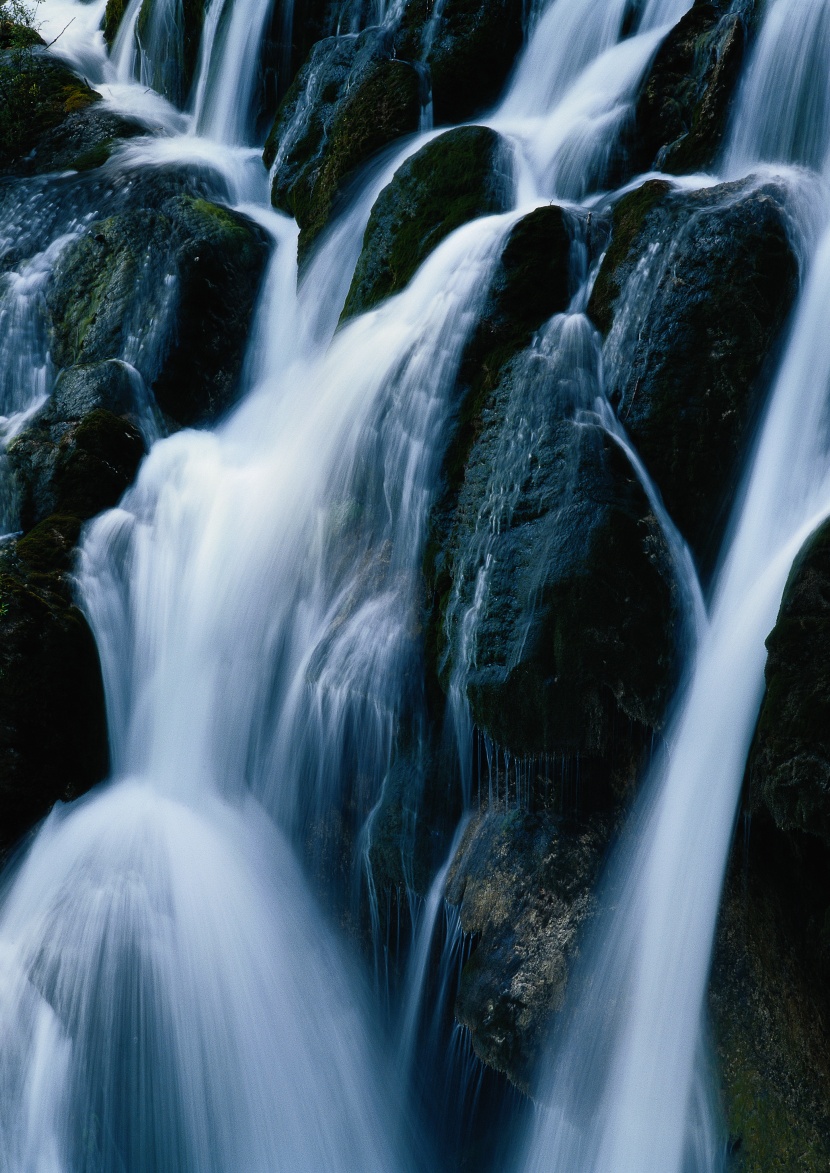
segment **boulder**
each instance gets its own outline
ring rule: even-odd
[[[445,898],[459,908],[462,931],[475,937],[474,949],[462,972],[455,1008],[456,1019],[470,1031],[474,1051],[486,1064],[506,1074],[521,1091],[530,1094],[554,1015],[562,1007],[571,962],[581,930],[595,908],[593,888],[608,838],[608,826],[600,820],[576,826],[549,812],[495,809],[483,810],[470,822],[448,874]]]
[[[766,808],[780,830],[801,832],[819,838],[826,848],[830,848],[830,524],[824,523],[807,543],[795,562],[786,587],[775,626],[767,639],[766,690],[749,759],[749,773],[753,806]]]
[[[59,368],[100,362],[112,358],[123,358],[136,367],[152,389],[160,407],[177,425],[190,425],[213,420],[233,403],[251,319],[270,247],[266,233],[243,216],[172,187],[172,192],[159,180],[157,201],[147,187],[138,186],[136,198],[122,211],[93,225],[61,256],[47,293],[53,359]]]
[[[337,200],[358,167],[397,139],[418,129],[420,114],[419,75],[412,65],[400,60],[389,60],[375,30],[370,30],[355,39],[332,38],[318,43],[283,101],[265,147],[264,157],[267,167],[277,162],[272,188],[272,203],[295,218],[302,229],[299,244],[301,260],[329,220]]]
[[[634,172],[643,172],[654,169],[679,174],[703,170],[711,167],[720,151],[727,125],[731,102],[742,70],[748,38],[749,5],[729,0],[698,0],[663,40],[647,75],[637,100],[631,156]]]
[[[23,539],[7,544],[0,555],[0,836],[0,851],[5,852],[58,801],[75,798],[106,775],[109,762],[103,689],[96,645],[83,615],[73,604],[69,575],[72,551],[80,530],[80,519],[57,515],[44,520]]]
[[[204,0],[177,0],[173,13],[162,21],[153,21],[154,8],[167,0],[143,0],[136,24],[135,36],[145,55],[142,77],[174,104],[181,107],[185,105],[193,83],[197,63],[205,10]],[[148,75],[144,78],[145,69]]]
[[[488,128],[471,126],[452,130],[431,141],[399,168],[390,184],[381,193],[372,210],[361,252],[343,312],[343,319],[363,312],[404,287],[432,250],[459,225],[481,216],[508,210],[512,196],[507,149],[500,136]]]
[[[41,141],[71,116],[79,114],[100,101],[100,96],[70,70],[36,45],[0,51],[0,77],[3,87],[3,101],[0,105],[0,175],[13,171],[50,170],[54,149],[45,151],[42,167],[38,152]]]
[[[63,371],[46,406],[11,444],[7,455],[16,479],[22,528],[27,530],[54,513],[85,519],[115,505],[134,478],[146,447],[139,428],[140,408],[136,401],[133,381],[123,364],[112,361]]]
[[[594,285],[588,312],[606,336],[603,357],[607,395],[661,493],[671,516],[708,574],[719,548],[730,496],[765,390],[765,382],[798,288],[799,265],[790,235],[785,187],[749,180],[693,191],[675,190],[662,181],[651,181],[620,199],[613,209],[611,242]]]

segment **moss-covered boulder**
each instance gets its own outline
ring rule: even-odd
[[[753,805],[766,807],[779,829],[800,831],[818,837],[830,849],[830,524],[825,523],[810,539],[796,561],[787,584],[775,627],[767,639],[766,689],[749,762]]]
[[[133,479],[146,447],[137,423],[138,410],[131,377],[121,363],[107,362],[85,367],[73,367],[63,372],[47,405],[10,446],[8,453],[18,491],[21,523],[25,531],[53,513],[88,518],[116,504]]]
[[[299,245],[302,258],[329,220],[337,199],[358,167],[395,140],[418,129],[420,114],[419,73],[407,62],[387,59],[372,30],[345,43],[341,37],[319,43],[284,99],[263,153],[267,166],[277,163],[272,189],[273,205],[295,217],[302,230]]]
[[[100,96],[68,68],[36,46],[0,52],[0,78],[3,84],[3,100],[0,104],[0,174],[20,169],[25,159],[23,170],[50,169],[49,151],[41,169],[38,151],[42,139],[72,115],[79,114],[100,101]]]
[[[74,798],[104,777],[109,766],[103,688],[95,642],[83,616],[73,603],[68,573],[81,522],[75,517],[52,516],[19,541],[8,544],[0,554],[0,851],[4,852],[58,801]]]
[[[554,1014],[563,1004],[569,969],[581,928],[594,910],[593,888],[607,840],[608,826],[599,820],[578,827],[549,813],[494,809],[481,812],[469,824],[447,877],[446,898],[459,908],[462,930],[476,937],[475,949],[464,967],[455,1006],[457,1021],[469,1028],[475,1053],[488,1065],[504,1073],[524,1092],[529,1094]]]
[[[498,134],[488,128],[471,126],[452,130],[430,142],[402,165],[376,201],[364,237],[363,247],[343,312],[344,318],[363,312],[404,287],[427,256],[448,234],[465,222],[487,214],[506,211],[512,202],[508,150]]]
[[[730,105],[740,76],[748,38],[747,24],[751,17],[748,5],[736,5],[734,0],[698,0],[665,38],[644,81],[636,106],[632,159],[635,171],[659,170],[679,174],[710,168],[721,148],[729,117]]]
[[[798,288],[799,266],[790,235],[785,188],[770,184],[760,186],[752,180],[695,191],[676,190],[657,180],[625,196],[614,206],[611,241],[591,295],[589,313],[606,336],[603,355],[606,392],[664,498],[668,511],[707,571],[716,555],[724,525],[729,495],[764,395],[764,381]]]
[[[127,209],[93,225],[62,255],[47,293],[53,358],[60,368],[121,357],[136,367],[154,392],[160,408],[178,424],[188,425],[216,418],[234,399],[252,314],[269,251],[267,235],[246,218],[190,194],[166,192],[160,180],[161,197],[155,202],[146,185]]]

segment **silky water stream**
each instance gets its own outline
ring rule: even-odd
[[[487,120],[514,144],[515,211],[460,227],[435,250],[403,293],[334,333],[373,201],[402,160],[428,141],[429,131],[373,170],[321,242],[297,292],[296,225],[267,208],[267,180],[249,136],[249,104],[268,7],[259,0],[208,9],[190,111],[183,115],[145,84],[183,98],[151,65],[178,31],[174,6],[158,4],[141,41],[134,38],[141,4],[131,2],[110,61],[89,6],[43,3],[56,30],[69,10],[85,17],[56,49],[97,83],[111,107],[153,120],[167,135],[130,142],[110,165],[126,171],[189,163],[212,175],[216,193],[266,227],[275,243],[248,349],[241,405],[213,431],[184,431],[155,444],[120,506],[90,524],[82,544],[77,590],[98,641],[105,681],[113,767],[111,780],[74,805],[56,808],[5,874],[0,929],[0,1164],[20,1173],[385,1171],[454,1166],[461,1156],[411,1104],[411,1069],[426,1062],[435,1076],[460,1057],[463,1077],[441,1085],[463,1115],[478,1076],[446,1013],[468,943],[442,900],[443,868],[414,918],[410,961],[391,1049],[367,980],[318,903],[319,887],[339,883],[313,845],[336,815],[349,811],[349,835],[367,834],[398,744],[418,737],[423,711],[416,591],[427,520],[451,421],[456,373],[504,239],[519,216],[552,199],[583,201],[599,187],[642,76],[664,33],[691,5],[683,0],[647,0],[634,35],[623,38],[624,0],[554,0],[540,16],[503,101]],[[663,763],[655,767],[610,874],[613,911],[599,921],[567,1026],[558,1038],[536,1124],[509,1163],[537,1171],[711,1170],[720,1158],[701,1045],[703,990],[740,775],[762,687],[764,644],[793,554],[830,505],[822,439],[830,360],[820,320],[830,278],[830,243],[818,249],[738,509]],[[0,311],[11,322],[0,377],[10,435],[49,392],[51,372],[37,301],[60,249],[104,208],[105,194],[62,179],[33,181],[28,199],[49,205],[47,244],[7,282]],[[597,347],[584,311],[590,274],[582,272],[571,309],[540,332],[537,355],[583,387],[571,410],[597,412]],[[820,164],[776,129],[750,139],[741,116],[727,167],[742,173],[757,161]],[[462,778],[472,749],[461,678],[452,693]],[[489,522],[485,518],[470,568],[485,591]],[[765,25],[753,67],[776,49]],[[671,531],[679,564],[688,558],[680,536]],[[433,960],[443,917],[444,958]]]

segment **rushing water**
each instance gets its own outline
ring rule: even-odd
[[[121,504],[87,528],[78,575],[80,596],[98,641],[105,681],[114,776],[74,806],[57,808],[6,876],[0,926],[0,1165],[29,1173],[400,1171],[462,1157],[442,1139],[453,1111],[469,1116],[482,1088],[464,1033],[446,1026],[459,965],[470,945],[441,899],[450,855],[417,915],[392,1052],[381,1034],[378,1005],[317,900],[349,912],[324,850],[333,833],[362,845],[354,865],[368,872],[372,823],[399,746],[417,744],[425,720],[416,595],[426,527],[453,412],[457,370],[504,239],[520,215],[552,199],[584,201],[601,187],[645,69],[666,31],[691,7],[691,0],[647,0],[632,31],[627,0],[554,0],[540,15],[503,100],[487,120],[515,145],[514,210],[460,227],[433,252],[404,292],[334,333],[373,203],[402,161],[429,140],[429,130],[369,167],[297,285],[296,225],[267,208],[267,178],[252,145],[252,103],[269,0],[208,4],[191,94],[181,92],[182,8],[164,0],[141,22],[139,0],[130,2],[110,58],[98,31],[103,5],[43,0],[49,31],[70,25],[54,48],[99,86],[108,104],[165,130],[123,146],[113,165],[129,172],[171,162],[207,169],[230,201],[268,230],[274,247],[249,345],[241,405],[213,431],[185,431],[156,443]],[[744,759],[762,689],[764,646],[789,566],[803,538],[830,507],[824,440],[830,355],[820,316],[830,294],[830,239],[819,246],[733,522],[706,620],[687,548],[602,396],[598,340],[584,312],[592,277],[575,247],[574,303],[541,331],[528,358],[536,390],[519,405],[467,560],[473,597],[453,599],[449,615],[471,650],[495,531],[512,509],[511,493],[544,428],[541,404],[561,385],[571,397],[562,409],[597,418],[629,455],[666,533],[695,621],[697,652],[664,758],[648,782],[607,882],[614,911],[601,919],[548,1074],[544,1106],[514,1165],[543,1173],[714,1170],[721,1158],[706,1076],[703,1002],[714,923]],[[810,44],[788,38],[790,0],[774,0],[748,72],[725,173],[741,174],[757,162],[822,166],[828,148],[826,71],[819,77]],[[31,182],[31,210],[54,183],[46,241],[6,277],[0,300],[0,390],[4,443],[50,393],[52,375],[39,300],[59,254],[106,205],[105,192],[65,198],[55,180]],[[461,654],[451,698],[467,807],[471,735]],[[427,1124],[417,1141],[407,1099],[419,1087]],[[828,5],[811,2],[809,29],[823,29]],[[365,21],[361,6],[343,6],[344,27]],[[808,252],[816,227],[806,217],[801,229]],[[374,19],[395,19],[394,5],[378,6]],[[374,892],[375,949],[381,922]]]

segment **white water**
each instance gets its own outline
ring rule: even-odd
[[[403,158],[428,140],[422,135],[380,166],[321,244],[296,295],[296,226],[262,207],[248,209],[274,235],[275,251],[251,340],[244,402],[215,432],[183,432],[155,446],[120,508],[98,519],[85,538],[79,587],[102,654],[112,746],[113,782],[73,807],[54,811],[11,876],[0,916],[0,1153],[10,1169],[46,1170],[355,1171],[406,1169],[412,1160],[400,1093],[372,1033],[362,989],[309,890],[298,856],[318,867],[334,814],[350,807],[357,831],[376,803],[399,738],[418,717],[417,584],[425,527],[449,423],[456,370],[502,240],[520,213],[551,197],[582,198],[597,186],[659,38],[691,3],[649,0],[638,34],[618,44],[624,4],[557,0],[539,22],[506,99],[490,122],[517,145],[517,211],[469,224],[444,241],[401,295],[333,335],[373,201]],[[527,1163],[533,1169],[672,1170],[682,1154],[711,928],[720,885],[718,868],[663,876],[676,836],[693,839],[682,818],[700,807],[690,785],[677,783],[683,801],[654,801],[640,817],[655,853],[643,855],[631,909],[608,940],[638,941],[630,968],[631,1012],[620,1026],[599,1128],[593,1116],[588,1153],[541,1129]],[[678,725],[672,759],[682,779],[707,777],[688,764],[702,734],[723,783],[710,807],[713,850],[725,851],[731,827],[730,783],[758,702],[764,639],[795,543],[824,502],[806,492],[821,455],[809,447],[795,471],[780,444],[795,416],[779,422],[757,459],[764,491],[751,480],[744,522],[727,566],[686,712],[703,714]],[[268,3],[237,1],[225,28],[214,0],[195,88],[195,118],[184,118],[130,82],[139,63],[132,45],[139,5],[133,0],[110,64],[97,38],[65,44],[68,59],[86,63],[114,107],[157,116],[173,137],[128,145],[119,159],[124,167],[209,159],[240,203],[266,189],[246,146],[248,108]],[[409,1067],[431,935],[440,905],[435,887],[413,961],[400,1047]],[[680,921],[696,949],[692,965],[671,948]],[[718,688],[721,747],[705,710]],[[641,1071],[663,1117],[636,1095]],[[771,500],[780,523],[754,538]],[[694,894],[697,903],[668,926],[666,916]],[[738,680],[724,703],[722,677],[728,668]]]

